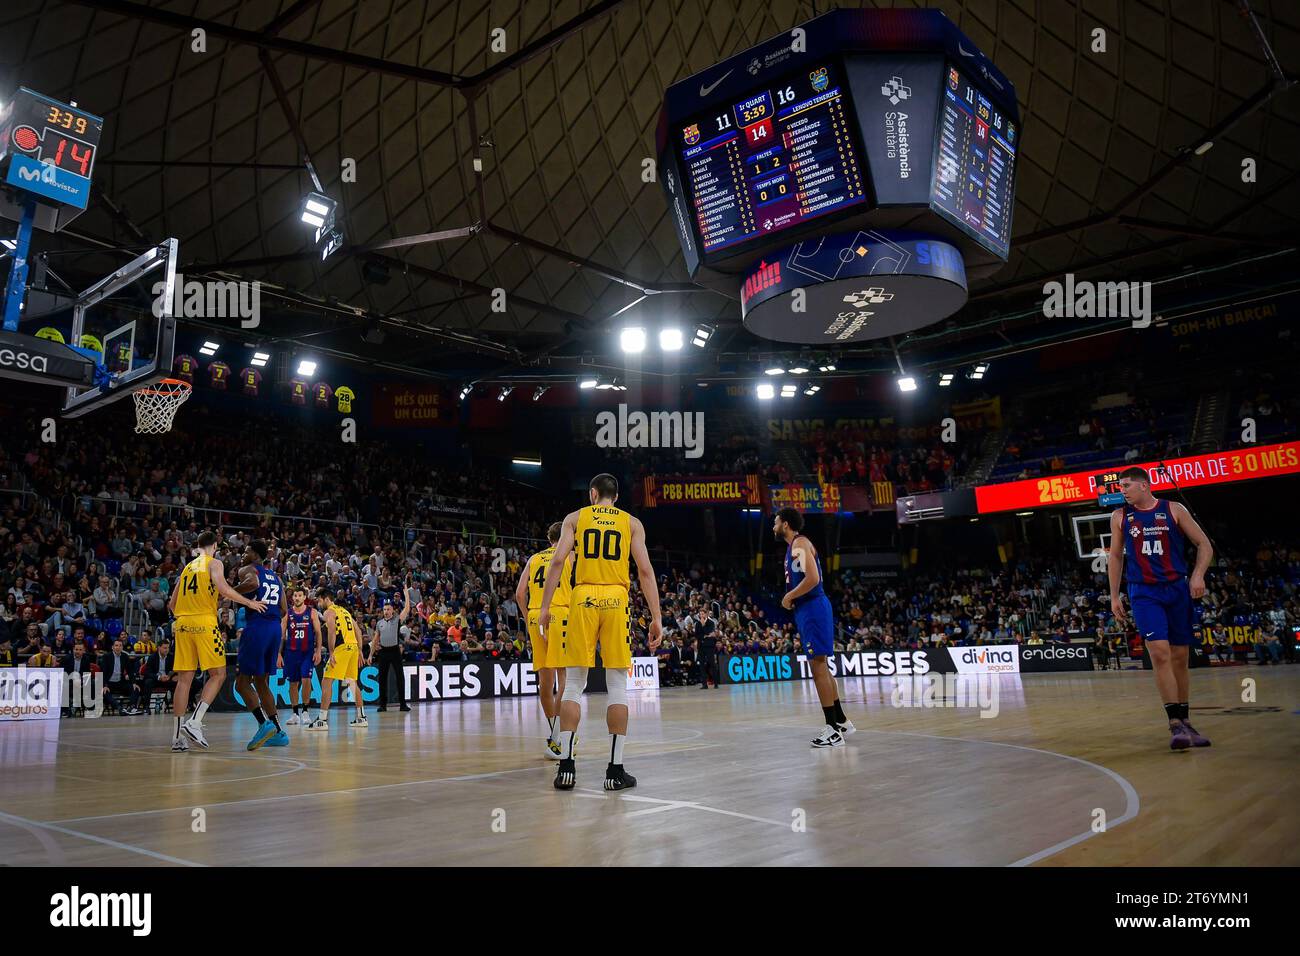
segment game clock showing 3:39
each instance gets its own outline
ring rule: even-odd
[[[66,172],[89,179],[92,174],[102,123],[97,117],[27,90],[19,90],[12,105],[6,130],[8,141],[3,144],[0,154],[10,151],[21,153],[38,162],[52,165]]]

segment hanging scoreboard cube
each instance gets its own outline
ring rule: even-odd
[[[60,231],[85,210],[89,202],[91,181],[103,126],[102,118],[26,88],[19,88],[0,108],[0,217],[16,220],[21,218],[24,205],[34,197],[37,204],[34,226],[49,232]]]
[[[745,325],[761,337],[790,342],[838,344],[906,333],[951,315],[967,301],[967,279],[989,276],[1005,263],[1009,249],[1020,119],[1014,86],[942,13],[936,10],[835,10],[668,88],[657,134],[660,176],[690,275],[703,285],[740,296]]]

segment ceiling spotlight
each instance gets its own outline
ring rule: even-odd
[[[503,403],[513,391],[513,386],[504,386],[501,390],[498,396],[498,401]]]
[[[804,394],[810,396],[814,395],[821,390],[819,385],[810,385],[804,390]]]
[[[810,369],[800,366],[796,366],[788,370],[792,374],[799,375],[806,374]]]
[[[300,211],[300,218],[303,223],[313,227],[319,231],[327,229],[326,223],[332,221],[337,202],[320,193],[311,192],[305,197]]]
[[[939,384],[940,387],[947,387],[952,385],[954,378],[954,373],[942,373],[940,377]]]
[[[304,377],[310,377],[314,375],[318,364],[314,361],[305,359],[300,361],[297,370],[297,375]]]
[[[638,327],[629,327],[623,329],[620,334],[620,345],[623,352],[633,354],[644,352],[646,344],[646,332],[644,328]]]
[[[819,366],[818,370],[821,372],[831,372],[836,370],[836,366],[830,363]]]
[[[16,250],[17,243],[16,240],[10,239],[0,239],[0,245],[11,252]]]
[[[915,378],[911,376],[900,376],[897,380],[900,391],[905,392],[917,391],[917,384]]]
[[[548,390],[549,386],[542,385],[544,386],[539,386],[535,389],[532,400],[535,402],[539,400]]]
[[[579,389],[588,389],[595,388],[598,383],[596,378],[584,378],[579,381]]]
[[[251,360],[251,365],[259,367],[263,367],[267,365],[271,356],[267,353],[259,351],[255,351]]]
[[[780,375],[785,373],[785,369],[782,367],[773,366],[764,370],[764,374],[771,376]]]
[[[759,383],[756,388],[756,395],[759,400],[769,400],[775,398],[775,389],[773,385],[768,383]]]
[[[202,355],[211,356],[215,354],[219,349],[219,344],[214,342],[205,340],[199,350]]]
[[[471,393],[473,388],[473,384],[467,384],[459,391],[459,399],[462,403]]]
[[[682,349],[683,345],[683,334],[680,328],[665,328],[660,330],[659,339],[661,349],[665,351],[676,351]]]
[[[713,327],[705,325],[701,325],[696,327],[692,341],[692,345],[696,347],[703,348],[708,342],[714,331]]]
[[[533,467],[539,467],[543,464],[540,458],[533,458],[517,457],[512,459],[512,463],[517,465]]]
[[[781,391],[781,397],[785,398],[789,398],[794,396],[798,390],[796,385],[790,383],[782,386]]]

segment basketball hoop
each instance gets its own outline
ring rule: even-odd
[[[170,431],[176,410],[190,397],[193,388],[187,383],[178,379],[165,378],[153,385],[138,389],[133,394],[137,415],[136,434],[161,434]]]

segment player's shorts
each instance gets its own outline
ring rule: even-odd
[[[272,620],[264,618],[250,618],[242,632],[239,643],[237,657],[238,672],[242,675],[253,676],[269,676],[276,672],[278,655],[281,638],[281,628],[278,620]]]
[[[1156,584],[1134,583],[1129,586],[1130,605],[1134,623],[1144,641],[1167,640],[1171,646],[1189,646],[1193,643],[1192,604],[1188,582],[1184,579]]]
[[[529,610],[527,617],[527,633],[532,645],[534,670],[561,666],[559,663],[560,649],[567,633],[569,618],[569,608],[552,604],[550,630],[560,638],[552,641],[542,634],[539,626],[540,610]]]
[[[313,652],[309,650],[285,650],[283,654],[284,661],[283,672],[284,679],[291,682],[311,679],[313,667]]]
[[[631,668],[630,611],[627,589],[620,585],[576,585],[571,592],[567,631],[561,633],[560,651],[556,666],[594,667],[596,649],[598,644],[604,668]]]
[[[805,655],[810,657],[831,655],[834,651],[833,644],[834,629],[832,608],[828,598],[824,595],[820,595],[795,606],[794,611],[795,624],[802,642]]]
[[[347,644],[343,643],[335,646],[332,665],[327,664],[323,672],[323,678],[341,680],[358,680],[359,646],[355,644]]]
[[[173,624],[173,635],[175,642],[175,669],[178,673],[226,667],[225,644],[215,615],[187,615],[177,617]]]

